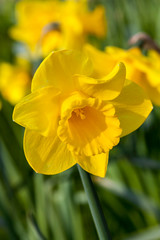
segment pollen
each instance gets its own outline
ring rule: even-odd
[[[86,118],[84,109],[82,108],[80,109],[76,109],[72,112],[75,113],[77,117],[79,117],[83,120]]]

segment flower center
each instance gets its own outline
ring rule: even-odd
[[[77,109],[73,110],[72,114],[74,115],[75,113],[76,117],[78,117],[83,120],[86,118],[85,113],[85,108],[79,108],[81,109]]]

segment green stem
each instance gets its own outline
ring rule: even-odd
[[[94,186],[89,173],[88,173],[84,170],[78,165],[77,165],[85,191],[87,196],[89,205],[94,222],[97,230],[98,235],[100,240],[111,240],[111,238],[106,221],[99,201],[98,196],[94,188]]]

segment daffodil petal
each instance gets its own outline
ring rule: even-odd
[[[68,50],[64,50],[62,51],[52,52],[41,64],[35,74],[32,81],[32,91],[34,91],[39,88],[49,85],[60,89],[61,91],[65,89],[65,93],[75,91],[75,83],[73,77],[74,74],[90,75],[92,71],[92,65],[89,59],[84,55],[77,51]]]
[[[99,37],[104,37],[106,34],[106,26],[107,24],[105,20],[105,11],[104,7],[99,5],[92,11],[88,13],[87,13],[81,17],[82,23],[83,23],[84,31],[93,35],[94,34]]]
[[[138,85],[142,87],[148,95],[152,102],[154,104],[158,106],[160,105],[160,83],[158,86],[154,87],[152,86],[148,80],[147,75],[142,73],[143,72],[138,71],[134,71],[135,74],[131,75],[133,79],[137,80],[135,81]]]
[[[25,155],[27,160],[30,165],[36,172],[44,174],[57,174],[66,170],[70,168],[76,163],[71,154],[68,150],[66,144],[62,143],[58,137],[56,136],[45,137],[39,134],[35,131],[27,130],[25,130],[24,139],[24,149]]]
[[[108,159],[108,153],[104,153],[89,157],[83,156],[78,156],[77,159],[77,163],[86,171],[94,175],[101,177],[105,177],[106,171],[107,171]]]
[[[45,136],[49,135],[49,131],[53,132],[57,123],[59,112],[59,107],[58,103],[60,91],[52,87],[47,87],[38,90],[28,95],[21,100],[15,107],[13,114],[13,120],[19,124],[20,125],[29,129],[38,131],[40,133]]]
[[[101,79],[97,79],[91,78],[84,76],[76,76],[77,80],[78,80],[81,91],[90,96],[100,98],[98,99],[107,100],[111,100],[117,97],[120,93],[124,85],[126,75],[126,71],[125,67],[123,63],[120,63],[116,65],[116,66],[110,74]]]
[[[149,97],[153,103],[154,104],[158,106],[160,106],[160,85],[156,87],[152,87],[147,81],[145,82],[144,82],[143,86]]]
[[[97,49],[91,45],[89,44],[85,44],[84,49],[84,51],[91,60],[93,65],[93,74],[94,78],[101,78],[105,76],[110,73],[117,63],[117,59],[116,61],[115,59],[104,52]],[[119,63],[121,61],[120,59]]]
[[[145,120],[151,111],[153,107],[151,102],[145,94],[143,90],[143,89],[133,82],[127,80],[124,88],[119,96],[111,102],[114,106],[116,110],[116,114],[118,118],[120,121],[120,126],[122,130],[122,132],[121,137],[122,137],[132,132],[142,125],[142,124]]]

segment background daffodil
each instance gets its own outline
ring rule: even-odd
[[[153,50],[148,52],[148,56],[144,56],[139,48],[135,47],[128,50],[126,50],[116,47],[106,47],[105,52],[100,51],[90,45],[86,45],[85,50],[92,60],[93,64],[95,67],[95,73],[98,77],[104,74],[109,73],[112,68],[120,61],[124,62],[127,68],[126,75],[127,79],[129,79],[135,82],[139,85],[145,90],[152,102],[156,105],[160,105],[160,54]],[[104,67],[107,62],[108,68]]]
[[[25,95],[29,93],[30,86],[31,80],[30,73],[29,75],[28,71],[21,66],[15,65],[13,65],[9,63],[4,62],[0,64],[0,92],[4,99],[5,99],[13,105],[14,105],[22,99]]]
[[[17,24],[9,30],[12,38],[23,43],[27,45],[33,56],[44,56],[48,55],[51,51],[55,49],[74,48],[81,48],[86,41],[86,37],[90,34],[99,37],[105,37],[106,33],[106,26],[105,11],[103,6],[98,6],[92,11],[89,10],[87,1],[84,0],[80,1],[41,1],[28,1],[24,0],[17,3],[16,11],[17,13]]]
[[[138,128],[144,121],[152,109],[152,105],[140,87],[134,83],[126,80],[126,70],[124,64],[120,63],[108,74],[98,79],[95,77],[93,66],[89,58],[76,51],[66,50],[52,53],[43,61],[33,77],[31,93],[18,103],[14,109],[13,118],[17,123],[25,127],[24,144],[24,149],[26,157],[29,163],[36,172],[47,174],[56,174],[65,170],[77,163],[85,170],[95,175],[104,177],[107,169],[108,157],[109,150],[114,146],[118,144],[120,137],[128,134]]]

